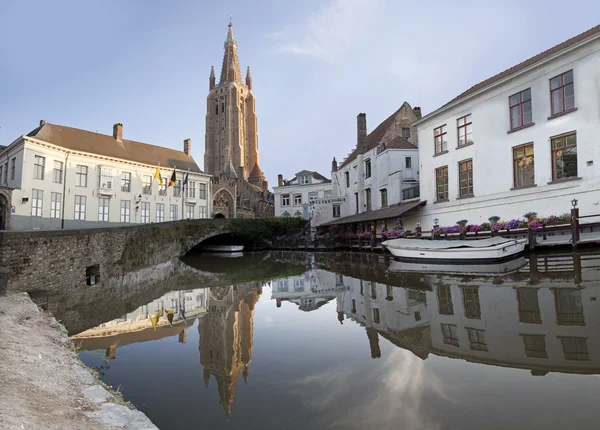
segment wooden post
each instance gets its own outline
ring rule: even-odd
[[[572,238],[572,247],[577,249],[577,245],[580,238],[579,225],[579,208],[572,208],[571,211],[571,216]]]
[[[529,227],[528,230],[528,239],[529,249],[532,250],[535,248],[536,242],[535,231],[533,228]]]

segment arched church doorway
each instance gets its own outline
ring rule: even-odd
[[[222,213],[218,213],[214,215],[214,219],[224,219],[225,217]]]
[[[234,214],[234,202],[233,198],[229,192],[224,189],[220,189],[215,195],[213,201],[213,213],[215,213],[214,219],[218,217],[219,214],[223,218],[233,218]]]

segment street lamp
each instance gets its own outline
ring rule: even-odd
[[[435,226],[437,226],[439,222],[439,219],[438,218],[434,218],[434,219],[433,221]]]
[[[422,222],[418,221],[416,223],[416,227],[420,227],[421,223]]]
[[[578,205],[578,200],[574,198],[571,202],[574,209],[575,207],[576,209],[577,203]]]

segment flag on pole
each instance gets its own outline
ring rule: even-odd
[[[154,179],[158,181],[161,187],[165,186],[164,185],[160,170],[160,169],[161,168],[157,167],[154,175]]]
[[[189,172],[189,168],[188,171],[186,173],[183,183],[183,192],[185,192],[186,187],[188,183]]]
[[[176,172],[175,167],[174,169],[168,184],[168,187],[175,186],[176,184]]]

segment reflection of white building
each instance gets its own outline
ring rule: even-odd
[[[278,308],[283,300],[289,301],[298,305],[299,309],[305,311],[310,311],[315,310],[335,298],[339,287],[337,280],[338,275],[324,270],[316,269],[312,269],[301,275],[278,279],[272,281],[272,294],[271,298],[276,300]]]
[[[408,290],[344,277],[344,285],[351,287],[337,295],[338,311],[423,358],[430,353],[482,363],[529,369],[537,376],[549,372],[600,373],[600,336],[597,329],[600,325],[600,272],[593,258],[581,258],[576,264],[581,270],[568,266],[563,258],[550,259],[541,256],[532,261],[528,270],[501,277],[484,277],[471,278],[463,276],[423,275],[425,282],[431,286],[429,291]],[[378,357],[377,335],[368,331],[372,354]],[[530,267],[548,263],[543,274]]]

